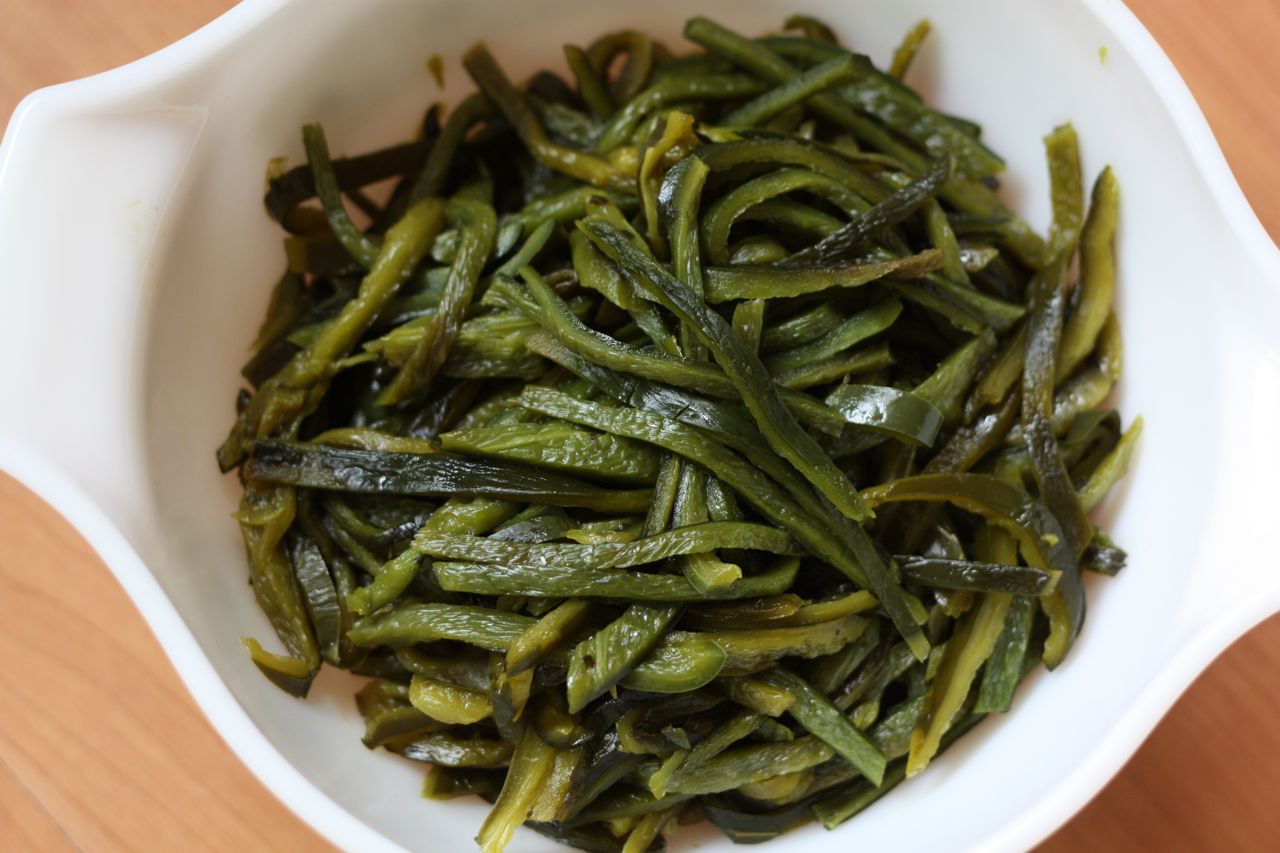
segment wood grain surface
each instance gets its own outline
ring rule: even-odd
[[[0,799],[0,851],[264,850],[319,851],[332,849],[265,791],[223,744],[193,703],[141,618],[104,565],[60,517],[14,481],[0,475]],[[1115,780],[1040,849],[1047,851],[1280,850],[1280,618],[1272,618],[1234,645],[1195,683]],[[1235,174],[1273,238],[1280,234],[1280,4],[1277,0],[1130,0],[1130,6],[1150,29],[1187,80],[1220,140]],[[172,42],[230,7],[228,0],[0,0],[0,116],[8,116],[26,91],[119,65]]]

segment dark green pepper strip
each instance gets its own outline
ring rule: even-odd
[[[867,628],[868,620],[860,615],[850,615],[817,624],[745,630],[702,632],[692,635],[713,641],[729,655],[725,665],[725,674],[750,674],[766,667],[784,657],[814,658],[833,653],[854,640]],[[684,636],[681,632],[677,632],[672,638]]]
[[[277,685],[296,696],[305,696],[320,664],[320,656],[303,593],[282,544],[282,540],[296,513],[296,496],[294,490],[247,483],[237,516],[250,562],[250,579],[258,605],[265,612],[288,654],[283,656],[265,651],[256,640],[243,637],[242,641],[258,669]]]
[[[470,498],[452,498],[432,513],[420,530],[428,534],[482,534],[517,513],[518,506],[512,502],[480,497]],[[367,614],[391,602],[404,591],[418,574],[423,557],[411,544],[402,553],[384,565],[371,584],[352,592],[348,599],[348,607],[357,614]]]
[[[626,53],[627,59],[615,80],[610,85],[611,97],[618,103],[625,103],[636,97],[652,74],[655,58],[655,44],[649,35],[633,30],[623,30],[599,37],[587,49],[587,55],[592,68],[602,79],[606,79],[610,67],[618,55]]]
[[[802,678],[786,669],[774,668],[760,674],[762,680],[791,692],[797,699],[787,712],[810,733],[824,741],[876,786],[880,785],[884,776],[886,761],[884,754],[823,694]]]
[[[514,676],[536,665],[549,653],[564,642],[584,624],[592,610],[591,602],[581,599],[570,599],[548,613],[527,629],[509,646],[506,659],[506,671],[509,676]]]
[[[812,171],[836,181],[870,203],[878,202],[890,195],[890,190],[872,176],[845,157],[816,143],[790,138],[761,137],[701,146],[693,152],[713,172],[723,172],[742,166],[753,165],[771,168],[798,167]],[[829,223],[837,221],[824,215],[817,220]],[[758,207],[763,207],[771,202],[762,202]]]
[[[988,329],[958,347],[941,362],[930,377],[915,387],[912,392],[918,397],[932,404],[942,413],[944,425],[955,426],[961,418],[961,405],[981,367],[991,355],[996,345],[995,335]]]
[[[799,424],[784,403],[760,360],[733,331],[726,321],[674,279],[665,269],[639,251],[616,229],[602,221],[589,219],[578,223],[600,249],[618,264],[627,278],[695,329],[700,340],[741,393],[761,432],[778,453],[788,460],[847,516],[857,522],[866,521],[868,514],[851,483]]]
[[[1098,504],[1112,487],[1125,473],[1143,428],[1143,419],[1139,415],[1132,423],[1109,453],[1091,474],[1079,493],[1080,503],[1087,512]]]
[[[1015,597],[1009,605],[1001,630],[985,667],[973,709],[974,713],[1005,712],[1011,707],[1014,691],[1026,671],[1025,663],[1037,603],[1031,598]],[[988,531],[988,551],[991,559],[1009,561],[1016,559],[1017,550],[1007,532],[994,527]]]
[[[622,686],[632,690],[653,693],[684,693],[697,690],[709,684],[719,676],[727,660],[726,652],[714,642],[695,635],[683,634],[678,637],[668,636],[645,660],[622,679]]]
[[[518,461],[582,476],[634,483],[652,483],[657,476],[659,464],[658,453],[650,446],[617,437],[590,432],[561,423],[541,424],[504,424],[451,431],[439,435],[440,446],[445,450],[472,456]]]
[[[732,320],[732,325],[746,344],[755,352],[759,352],[761,338],[765,324],[766,302],[762,299],[747,299],[735,305]]]
[[[437,534],[421,534],[414,539],[414,548],[434,558],[563,568],[590,571],[638,566],[681,555],[710,552],[722,548],[738,548],[786,555],[794,553],[796,546],[790,536],[774,527],[746,522],[703,522],[670,530],[630,542],[587,545],[554,543],[529,545],[474,536],[441,536]]]
[[[557,751],[541,741],[531,727],[525,727],[512,755],[509,768],[501,790],[485,820],[476,839],[483,853],[501,853],[518,827],[522,824],[534,806],[554,766]]]
[[[1078,140],[1074,129],[1069,123],[1058,127],[1044,139],[1049,169],[1053,213],[1050,231],[1049,250],[1051,258],[1060,255],[1069,259],[1074,253],[1079,238],[1084,209],[1083,188]]]
[[[343,204],[340,191],[323,129],[320,124],[306,124],[303,129],[304,145],[312,173],[316,192],[322,203],[331,231],[347,252],[365,269],[371,268],[380,253],[378,244],[361,232],[352,221]]]
[[[785,110],[835,86],[856,79],[864,70],[864,66],[852,55],[837,57],[808,69],[788,82],[780,85],[736,108],[721,120],[720,124],[730,127],[749,127],[763,124]]]
[[[472,300],[476,284],[493,248],[496,230],[496,216],[490,204],[459,195],[449,201],[446,207],[446,217],[458,230],[460,237],[451,270],[439,305],[424,338],[403,365],[392,381],[378,396],[379,405],[387,406],[402,402],[426,390],[445,361],[462,325],[465,313]]]
[[[1034,596],[1051,591],[1058,580],[1053,573],[1040,568],[1011,564],[897,555],[895,557],[904,578],[908,583],[940,588]]]
[[[721,561],[713,550],[685,555],[679,562],[685,578],[700,592],[709,592],[727,587],[743,577],[742,569],[737,565]],[[682,467],[680,487],[675,504],[672,519],[672,528],[684,528],[705,523],[709,517],[706,499],[706,475],[704,469],[694,465],[687,465]]]
[[[1119,184],[1108,166],[1099,176],[1093,188],[1089,212],[1083,228],[1080,247],[1080,293],[1075,312],[1066,320],[1059,349],[1055,379],[1059,382],[1073,372],[1084,360],[1095,345],[1111,311],[1116,269],[1114,238],[1118,217]]]
[[[615,340],[582,324],[536,273],[528,269],[522,274],[534,298],[527,306],[521,304],[521,310],[538,319],[559,344],[596,365],[651,380],[685,387],[719,398],[737,399],[736,387],[723,371],[710,364],[645,352],[624,346]],[[843,428],[843,421],[837,413],[805,394],[782,390],[783,401],[807,424],[829,434],[838,434]],[[526,342],[530,349],[554,360],[560,360],[534,336]]]
[[[851,130],[869,145],[913,166],[910,160],[923,159],[915,149],[896,140],[904,138],[934,158],[956,156],[962,178],[976,179],[991,176],[1003,170],[1004,162],[979,141],[967,128],[927,107],[919,96],[892,76],[875,69],[865,57],[858,57],[868,70],[853,83],[841,87],[820,102],[816,99],[809,104],[815,111]],[[770,57],[774,64],[792,59],[811,64],[851,53],[838,46],[791,37],[767,37],[749,43],[752,59]]]
[[[888,260],[866,263],[848,263],[799,271],[782,267],[723,266],[707,268],[707,301],[717,303],[740,299],[760,299],[794,297],[839,288],[856,287],[885,278],[915,278],[937,270],[942,263],[942,255],[935,250]]]
[[[530,617],[479,606],[421,603],[405,605],[381,616],[362,618],[347,634],[356,645],[368,647],[379,645],[400,646],[444,640],[461,642],[491,651],[505,652],[536,620]]]
[[[1026,358],[1022,382],[1022,431],[1041,498],[1061,526],[1066,546],[1078,557],[1092,538],[1092,529],[1064,464],[1052,429],[1054,366],[1065,303],[1065,260],[1060,259],[1031,282],[1031,313],[1028,323]],[[1065,622],[1065,635],[1055,645],[1054,658],[1060,659],[1074,638],[1084,617],[1084,597],[1075,560],[1052,595]]]
[[[924,398],[910,392],[897,390],[887,386],[846,384],[838,387],[827,397],[826,402],[842,414],[847,422],[862,428],[884,433],[904,441],[921,446],[931,446],[936,438],[943,421],[942,413]]]
[[[298,584],[302,592],[309,619],[321,654],[333,663],[337,661],[337,645],[340,639],[342,615],[337,592],[327,564],[315,542],[305,537],[296,537],[289,548],[289,555]]]
[[[783,388],[795,391],[845,380],[857,374],[889,367],[895,362],[888,344],[883,342],[871,346],[839,354],[785,371],[774,373],[774,383]]]
[[[563,49],[569,68],[577,83],[579,97],[586,105],[594,119],[598,121],[608,118],[615,110],[612,100],[601,78],[592,67],[585,51],[576,45],[566,44]]]
[[[858,670],[878,646],[880,641],[880,620],[872,619],[867,628],[856,640],[830,655],[815,659],[803,669],[806,678],[824,695],[831,695]]]
[[[860,343],[892,326],[902,312],[902,304],[895,298],[891,297],[880,301],[848,318],[824,337],[798,347],[765,358],[764,364],[771,372],[782,373],[831,357]]]
[[[967,287],[971,285],[960,246],[943,209],[935,198],[927,199],[922,208],[923,218],[930,241],[943,257],[943,276],[953,283]],[[991,259],[998,255],[997,251],[992,249]]]
[[[888,73],[893,77],[899,80],[903,79],[920,47],[931,31],[931,22],[927,19],[920,19],[906,34],[893,55]]]
[[[496,114],[493,105],[483,93],[475,93],[462,100],[449,114],[435,143],[431,148],[426,161],[411,190],[410,197],[415,202],[424,198],[442,196],[445,192],[449,174],[458,149],[468,133],[475,124],[492,117]]]
[[[622,616],[575,647],[570,654],[566,686],[569,713],[574,714],[615,685],[650,653],[683,611],[680,605],[652,605],[636,603],[630,606]]]
[[[763,781],[772,777],[813,767],[834,756],[832,748],[817,738],[809,736],[786,742],[758,744],[728,749],[692,768],[687,772],[678,774],[669,781],[667,789],[670,793],[699,795],[731,790],[747,784]]]
[[[835,45],[839,43],[839,40],[831,28],[824,22],[812,16],[801,14],[793,14],[784,19],[783,30],[799,30],[806,38],[816,41],[820,41]]]
[[[1083,590],[1080,583],[1078,562],[1055,516],[1021,489],[995,477],[979,474],[956,474],[952,475],[923,475],[903,478],[864,490],[863,495],[872,505],[887,501],[945,501],[993,520],[1007,528],[1022,546],[1024,555],[1032,565],[1059,573],[1058,584],[1048,599],[1061,605],[1051,612],[1051,634],[1044,651],[1045,664],[1052,670],[1061,662],[1079,625],[1073,615],[1083,615]]]
[[[953,166],[953,160],[944,159],[935,163],[922,177],[897,190],[839,229],[813,245],[790,256],[781,266],[789,268],[837,263],[853,257],[868,240],[911,215],[949,179]]]
[[[824,174],[801,168],[782,168],[739,184],[708,206],[701,223],[701,239],[710,264],[724,265],[729,262],[729,239],[732,226],[752,207],[788,193],[803,191],[824,198],[854,217],[868,209],[868,204],[856,193],[843,184]]]
[[[261,441],[254,444],[253,456],[244,469],[248,481],[372,494],[431,495],[467,494],[545,503],[557,506],[587,506],[606,512],[642,512],[647,508],[651,494],[649,489],[619,491],[594,486],[573,478],[509,463],[459,457],[449,454],[409,454],[326,447],[297,442]]]
[[[218,451],[219,466],[225,471],[235,467],[243,459],[249,443],[258,438],[291,433],[320,400],[335,369],[335,362],[352,349],[425,255],[433,238],[443,223],[443,204],[437,200],[426,200],[414,206],[388,232],[378,259],[363,280],[357,294],[305,349],[298,353],[274,376],[263,384],[238,419],[229,436]]]
[[[793,558],[779,562],[771,569],[760,574],[738,579],[725,586],[705,591],[700,590],[682,575],[630,572],[612,569],[570,568],[555,564],[538,566],[507,563],[437,563],[432,567],[436,582],[446,591],[485,595],[523,595],[550,597],[577,595],[582,597],[663,602],[678,602],[743,598],[776,594],[789,588],[794,581],[799,562]]]
[[[662,223],[670,241],[672,273],[700,298],[705,298],[705,285],[698,225],[702,193],[708,173],[704,163],[696,158],[686,157],[668,172],[659,189],[657,201],[660,206]],[[688,324],[681,322],[680,338],[682,353],[686,358],[700,362],[707,362],[707,353]]]
[[[480,738],[465,738],[445,733],[430,733],[408,739],[406,742],[388,746],[391,750],[408,759],[446,767],[466,767],[487,768],[508,766],[512,753],[512,745],[506,741]]]
[[[759,94],[767,87],[762,81],[749,75],[727,74],[668,78],[659,81],[615,112],[603,129],[594,149],[597,155],[606,154],[621,145],[626,140],[645,117],[667,105],[685,103],[692,101],[734,100]]]
[[[682,464],[679,455],[667,453],[659,470],[654,487],[654,496],[646,515],[643,530],[643,536],[651,536],[661,532],[667,528],[673,511],[681,476]]]
[[[547,167],[583,181],[594,186],[628,192],[634,191],[634,178],[621,172],[606,159],[589,153],[568,148],[549,140],[535,113],[522,94],[515,88],[484,45],[476,44],[464,54],[463,64],[478,87],[502,112],[534,158]]]
[[[975,289],[957,285],[933,273],[920,279],[905,281],[888,281],[889,287],[899,295],[928,309],[944,318],[958,329],[973,334],[978,334],[989,328],[1002,333],[1012,328],[1025,313],[1024,307],[990,296]]]
[[[846,318],[827,301],[822,301],[818,305],[800,312],[765,329],[761,339],[761,347],[767,351],[790,349],[810,342],[828,334]]]
[[[528,388],[520,396],[521,404],[543,413],[614,433],[649,441],[697,462],[734,489],[764,517],[792,533],[798,542],[860,584],[870,587],[882,604],[904,624],[900,631],[918,639],[915,645],[922,659],[927,653],[927,643],[921,648],[922,633],[917,626],[906,595],[888,574],[864,531],[852,524],[842,528],[839,513],[831,512],[826,527],[816,522],[783,490],[754,466],[701,432],[646,412],[583,403],[548,389]],[[832,539],[832,529],[839,533],[842,543]]]
[[[428,132],[425,139],[393,146],[366,154],[333,161],[332,165],[338,187],[352,190],[389,178],[410,173],[418,168],[427,152],[434,145],[433,132]],[[263,205],[271,217],[288,230],[294,230],[291,214],[300,204],[316,195],[316,189],[310,165],[299,165],[278,176],[270,178]]]

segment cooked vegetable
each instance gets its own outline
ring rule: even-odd
[[[304,697],[323,662],[370,679],[355,696],[366,743],[428,766],[422,794],[439,800],[478,793],[493,805],[476,838],[483,851],[503,850],[521,825],[580,849],[637,853],[660,849],[675,826],[705,817],[736,843],[763,842],[812,817],[833,828],[914,775],[986,714],[1006,712],[1032,666],[1060,664],[1084,621],[1083,570],[1116,575],[1127,555],[1087,518],[1131,464],[1142,425],[1100,408],[1121,375],[1120,327],[1115,308],[1119,181],[1105,169],[1086,208],[1076,133],[1066,124],[1046,136],[1053,226],[1043,240],[995,195],[1002,163],[973,122],[936,111],[902,82],[931,26],[917,23],[882,72],[817,19],[793,15],[781,36],[752,39],[700,17],[684,33],[706,52],[679,56],[641,32],[622,31],[564,49],[569,77],[541,71],[520,85],[478,44],[462,60],[478,90],[449,110],[429,109],[418,140],[360,156],[334,158],[320,124],[303,128],[304,165],[272,164],[265,206],[286,231],[286,272],[274,283],[219,465],[237,471],[245,492],[238,511],[253,592],[279,639],[279,652],[246,637],[250,661],[283,690]]]

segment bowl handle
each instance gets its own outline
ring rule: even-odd
[[[182,184],[184,171],[204,122],[204,110],[182,107],[155,107],[154,94],[147,105],[105,95],[97,77],[32,93],[16,110],[0,147],[0,256],[5,259],[4,293],[6,332],[0,339],[0,431],[9,459],[19,456],[31,464],[9,464],[16,473],[53,469],[66,477],[128,537],[147,507],[140,424],[144,402],[141,381],[155,247],[162,244],[163,213]]]

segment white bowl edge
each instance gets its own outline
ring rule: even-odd
[[[34,449],[12,441],[0,440],[0,465],[58,510],[103,558],[139,608],[194,697],[224,739],[259,778],[296,813],[339,846],[352,850],[401,849],[333,802],[296,769],[270,743],[225,686],[178,613],[128,541],[69,475]],[[1092,746],[1089,755],[1042,805],[1021,815],[983,847],[996,850],[1026,847],[1048,835],[1086,802],[1130,755],[1176,697],[1217,654],[1244,631],[1280,607],[1280,586],[1208,621],[1165,666],[1104,742]],[[1280,285],[1280,256],[1245,199],[1189,90],[1153,39],[1125,7],[1114,0],[1084,0],[1087,6],[1139,61],[1172,116],[1208,182],[1214,196],[1268,286]],[[248,0],[178,44],[116,71],[34,93],[18,108],[0,151],[0,185],[13,139],[29,115],[37,110],[70,108],[96,86],[130,85],[197,64],[265,16],[284,6],[284,0]]]

